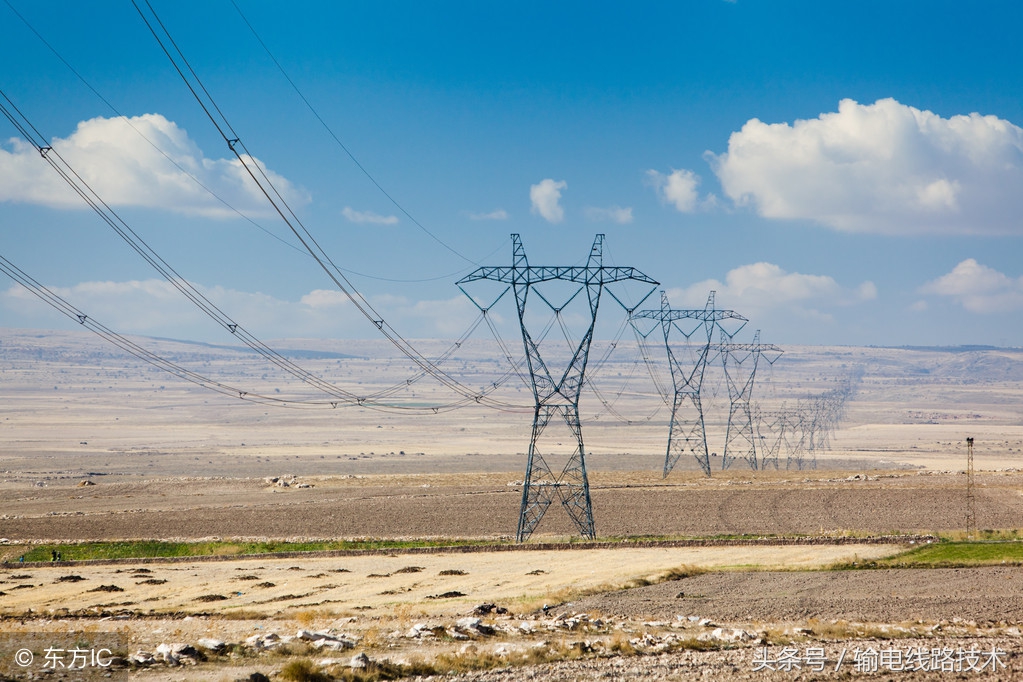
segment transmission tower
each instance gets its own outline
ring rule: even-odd
[[[752,411],[756,433],[759,439],[760,446],[759,451],[761,468],[766,469],[770,464],[777,470],[779,467],[779,455],[786,440],[786,434],[788,426],[785,414],[776,412],[763,412],[757,404]]]
[[[844,415],[846,402],[852,393],[852,382],[845,382],[843,386],[818,395],[798,400],[795,411],[785,415],[789,425],[789,432],[793,434],[791,445],[791,454],[787,459],[786,469],[794,462],[798,469],[817,468],[816,452],[829,449],[831,437]],[[804,455],[810,455],[810,461],[808,465],[804,462]]]
[[[714,305],[715,291],[710,292],[704,309],[675,310],[670,307],[666,293],[662,290],[660,309],[635,312],[629,318],[639,335],[646,337],[637,326],[637,320],[648,319],[658,322],[663,334],[674,390],[667,448],[662,477],[666,478],[683,455],[689,453],[693,455],[707,476],[711,475],[703,409],[700,394],[712,344],[713,332],[729,319],[739,324],[729,332],[721,328],[726,335],[734,335],[746,324],[747,319],[731,310],[717,310]],[[705,331],[706,339],[697,349],[688,344],[692,336],[701,329]],[[676,333],[681,334],[690,352],[673,344]]]
[[[966,440],[967,446],[967,475],[966,498],[967,502],[966,521],[966,530],[968,538],[973,538],[976,532],[975,496],[974,485],[974,438],[969,436]]]
[[[529,374],[535,401],[534,414],[516,539],[521,543],[531,535],[554,500],[558,498],[583,537],[596,538],[585,461],[585,453],[579,414],[579,401],[601,295],[606,284],[634,279],[655,286],[659,283],[632,267],[604,267],[602,259],[604,235],[599,233],[594,240],[586,266],[529,266],[519,234],[512,234],[513,258],[511,266],[483,266],[458,281],[458,286],[485,313],[489,308],[482,307],[462,286],[472,282],[488,280],[509,285],[490,305],[500,299],[509,288],[514,292]],[[526,308],[531,290],[560,318],[562,309],[581,292],[585,291],[589,310],[589,326],[574,349],[563,373],[552,372],[540,353],[539,345],[544,333],[534,337],[526,327]],[[560,474],[555,475],[541,451],[541,437],[552,420],[565,422],[575,441],[575,446]],[[553,280],[577,285],[575,292],[560,306],[553,305],[536,286]]]
[[[722,469],[728,468],[734,459],[741,458],[746,459],[753,471],[758,469],[756,437],[751,407],[751,401],[757,367],[761,356],[772,365],[784,351],[773,344],[761,344],[759,340],[760,331],[756,330],[752,344],[735,344],[728,342],[720,344],[725,377],[730,399],[730,409],[722,460]]]

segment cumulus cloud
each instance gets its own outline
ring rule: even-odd
[[[672,170],[671,174],[665,175],[652,169],[647,171],[647,178],[654,187],[658,195],[663,202],[673,204],[678,211],[688,213],[695,211],[699,204],[699,197],[697,189],[701,178],[693,172],[688,170]]]
[[[269,205],[238,159],[211,159],[206,157],[186,131],[159,114],[146,114],[128,119],[99,117],[80,122],[70,137],[53,139],[51,146],[93,189],[110,206],[133,206],[164,209],[183,214],[222,218],[237,215],[209,192],[214,193],[239,211],[265,213]],[[0,150],[0,201],[31,203],[60,208],[87,208],[85,204],[26,141],[13,137]],[[295,206],[309,202],[308,194],[266,167],[257,159],[249,157],[271,180],[286,199]]]
[[[492,211],[479,213],[471,212],[467,214],[470,220],[478,221],[495,220],[506,220],[509,218],[509,214],[503,209],[497,209]]]
[[[696,283],[686,288],[669,290],[668,295],[674,307],[703,308],[709,291],[716,290],[719,306],[735,309],[753,321],[759,316],[781,311],[805,318],[831,319],[829,308],[847,306],[875,299],[877,295],[876,286],[868,280],[852,288],[843,287],[830,276],[788,272],[773,263],[759,262],[738,267],[726,273],[724,282],[712,279]]]
[[[339,290],[330,290],[316,289],[302,296],[299,301],[302,305],[318,310],[335,309],[349,305],[351,303],[349,298]]]
[[[848,99],[841,101],[837,111],[793,123],[768,124],[753,118],[730,136],[727,153],[707,155],[727,197],[767,218],[807,219],[841,231],[895,234],[1022,234],[1023,224],[1017,218],[1023,210],[1023,129],[1003,119],[974,113],[947,118],[885,98],[867,106]]]
[[[608,221],[620,224],[627,224],[633,222],[632,207],[625,208],[615,205],[606,208],[594,207],[587,207],[583,210],[587,218],[592,221]]]
[[[966,310],[976,313],[1001,313],[1023,309],[1023,277],[1013,278],[992,268],[980,264],[974,259],[970,258],[959,263],[948,273],[920,287],[919,292],[948,298],[959,304]]]
[[[530,187],[531,212],[541,215],[544,219],[551,223],[560,223],[564,218],[564,210],[560,205],[561,191],[567,188],[567,182],[550,179],[546,179]]]
[[[383,216],[372,211],[358,211],[346,206],[342,211],[342,215],[351,222],[359,224],[368,224],[391,225],[397,224],[399,221],[398,216],[392,215]]]

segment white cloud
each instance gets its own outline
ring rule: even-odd
[[[727,272],[724,282],[713,279],[702,281],[685,288],[668,290],[668,296],[674,308],[704,308],[709,290],[716,290],[718,307],[733,309],[747,317],[756,325],[758,317],[781,312],[799,317],[830,320],[831,316],[827,309],[860,303],[877,298],[877,287],[868,280],[851,289],[842,286],[829,276],[787,272],[775,264],[760,262],[738,267]]]
[[[47,287],[96,321],[120,333],[190,339],[233,344],[231,334],[208,318],[165,280],[151,279],[142,281],[104,282],[83,282],[70,287]],[[314,290],[293,301],[258,292],[248,292],[216,286],[194,286],[233,319],[258,337],[266,339],[284,337],[373,338],[377,333],[371,322],[359,313],[344,294],[335,290]],[[387,295],[369,297],[376,310],[405,334],[422,338],[444,338],[461,335],[468,327],[478,312],[464,295],[459,294],[448,299],[434,300],[413,300]],[[0,293],[0,313],[7,319],[15,319],[18,326],[51,327],[65,319],[22,286],[15,284]]]
[[[184,214],[212,217],[231,217],[236,214],[199,185],[189,174],[239,211],[265,213],[270,206],[238,159],[208,159],[185,131],[159,114],[146,114],[128,119],[98,117],[80,122],[69,138],[54,138],[51,146],[109,206],[135,206],[164,209]],[[88,207],[26,141],[12,137],[0,152],[0,201],[31,203],[65,209]],[[291,204],[298,205],[309,202],[308,194],[252,158]]]
[[[726,154],[708,156],[726,195],[737,204],[752,207],[760,216],[783,219],[807,219],[843,231],[894,234],[1023,234],[1023,223],[1017,218],[1023,211],[1023,129],[1003,119],[974,113],[947,118],[885,98],[867,106],[848,99],[840,101],[838,112],[821,114],[818,118],[770,125],[753,118],[730,137]]]
[[[98,322],[118,332],[174,336],[174,328],[190,327],[202,322],[203,315],[170,284],[164,280],[152,280],[119,282],[107,281],[84,282],[70,287],[47,287]],[[2,296],[2,308],[20,315],[32,317],[48,315],[53,319],[61,318],[31,292],[19,285],[12,285]]]
[[[683,169],[673,169],[669,176],[652,169],[647,171],[648,180],[655,188],[659,197],[663,202],[673,204],[678,211],[688,213],[695,211],[699,204],[699,198],[697,187],[700,181],[700,177],[691,171]]]
[[[859,285],[856,290],[856,299],[864,301],[876,299],[878,295],[877,286],[871,281],[865,281]]]
[[[592,207],[587,207],[583,210],[587,218],[592,221],[609,221],[621,224],[627,224],[633,222],[632,207],[623,208],[615,205],[606,208]]]
[[[567,182],[550,179],[546,179],[530,187],[531,212],[541,215],[547,222],[558,223],[564,219],[564,209],[560,206],[561,190],[567,189]]]
[[[346,206],[342,211],[342,215],[351,222],[359,224],[369,224],[392,225],[396,224],[400,221],[397,216],[393,215],[384,216],[371,211],[358,211]]]
[[[470,220],[478,221],[485,220],[506,220],[509,218],[509,214],[503,209],[497,209],[489,212],[479,213],[470,212],[467,214]]]
[[[951,299],[970,312],[979,313],[1003,313],[1023,308],[1023,277],[1014,279],[994,269],[980,264],[974,259],[970,258],[961,262],[950,272],[920,287],[919,293],[941,296]]]
[[[326,309],[335,309],[339,307],[345,306],[351,303],[349,298],[339,290],[328,290],[318,289],[304,295],[300,299],[301,304],[315,310]]]

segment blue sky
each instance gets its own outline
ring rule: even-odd
[[[230,1],[152,2],[153,6],[253,155],[270,170],[311,232],[369,300],[406,337],[455,337],[471,322],[474,310],[453,282],[478,265],[510,264],[510,232],[521,233],[531,264],[572,265],[584,259],[596,232],[606,233],[606,260],[638,268],[661,282],[674,307],[700,307],[712,288],[719,304],[746,315],[765,341],[783,344],[1023,344],[1023,109],[1023,48],[1016,34],[1023,12],[1018,3],[880,2],[795,2],[583,3],[288,3],[235,0],[246,17],[316,110],[378,183],[438,239],[419,229],[336,145],[268,57]],[[167,262],[260,337],[373,337],[374,325],[359,317],[242,178],[228,151],[129,2],[82,3],[11,0],[0,6],[0,87],[49,141]],[[0,118],[0,254],[111,328],[127,333],[230,342],[80,203],[7,121]],[[0,327],[73,327],[11,283],[0,282]],[[131,125],[120,120],[9,9],[14,7]],[[164,160],[154,143],[260,227],[238,217]]]

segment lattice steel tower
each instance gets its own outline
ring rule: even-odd
[[[693,455],[707,476],[711,476],[711,471],[703,409],[700,394],[712,345],[713,332],[717,328],[727,335],[733,336],[746,324],[747,319],[731,310],[717,310],[714,305],[715,291],[710,292],[704,309],[679,310],[671,309],[666,293],[662,290],[660,309],[635,312],[629,317],[636,331],[644,336],[634,322],[640,319],[657,320],[662,331],[674,389],[667,447],[663,473],[665,479],[685,453]],[[686,357],[677,346],[673,348],[674,341],[680,333],[687,343],[700,328],[706,332],[706,339],[695,352]],[[728,332],[720,325],[729,320],[739,324]]]
[[[535,405],[519,520],[516,538],[520,543],[531,535],[554,500],[558,498],[583,537],[596,538],[585,461],[585,452],[579,417],[579,401],[602,290],[609,283],[634,280],[657,286],[657,282],[631,267],[604,267],[602,261],[603,233],[596,236],[585,267],[529,266],[519,234],[513,234],[513,266],[484,266],[458,281],[459,287],[479,306],[462,286],[475,281],[488,280],[508,284],[514,293]],[[588,328],[575,348],[567,367],[561,375],[552,372],[540,354],[539,343],[543,336],[535,339],[527,329],[525,315],[530,292],[540,283],[558,281],[577,284],[578,288],[568,301],[585,291],[590,315]],[[575,446],[560,474],[555,475],[544,457],[541,438],[552,419],[563,420],[574,438]],[[563,307],[556,307],[537,290],[537,297],[559,316]]]
[[[745,458],[753,471],[758,469],[756,438],[751,407],[751,401],[757,367],[761,356],[772,365],[784,351],[773,344],[761,344],[759,340],[760,331],[758,329],[751,344],[734,344],[729,342],[720,344],[724,370],[730,401],[730,406],[725,445],[722,457],[722,469],[728,468],[735,458]]]

